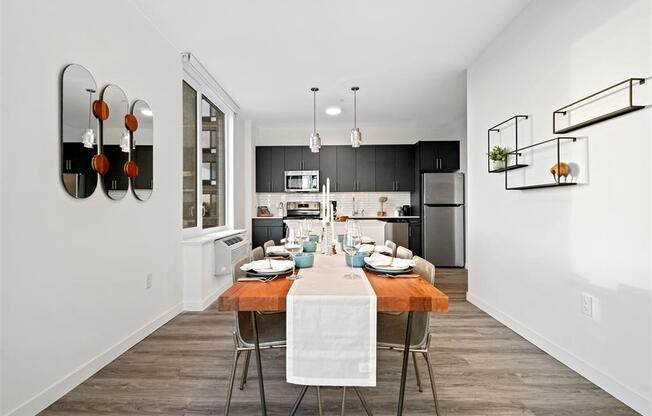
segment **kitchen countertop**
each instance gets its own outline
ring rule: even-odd
[[[369,220],[374,219],[372,220],[395,219],[419,219],[419,216],[368,216],[364,215],[366,216],[362,216],[348,217],[352,219],[363,220]],[[278,216],[270,216],[264,217],[256,216],[252,219],[289,219],[284,217]]]

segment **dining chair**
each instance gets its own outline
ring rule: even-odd
[[[272,240],[267,240],[263,245],[264,254],[266,255],[267,253],[268,248],[271,247],[275,246],[275,242]]]
[[[254,261],[260,260],[264,259],[265,255],[265,254],[262,247],[257,247],[251,251],[251,260]]]
[[[234,359],[230,376],[226,403],[225,408],[225,416],[229,415],[232,394],[238,362],[241,354],[245,352],[245,360],[239,389],[243,390],[246,383],[251,354],[255,347],[255,342],[253,332],[251,314],[250,312],[235,312],[235,331],[233,332],[234,346],[235,348]],[[274,313],[265,313],[257,312],[257,317],[256,319],[258,331],[260,349],[281,348],[285,348],[286,344],[286,315],[284,312]],[[249,262],[249,257],[244,257],[237,261],[233,266],[233,283],[237,283],[237,279],[247,274],[241,270],[241,266]]]
[[[392,253],[391,252],[392,257],[394,257],[396,253],[397,247],[396,243],[390,240],[386,240],[384,245],[391,249]]]
[[[402,259],[412,259],[413,255],[412,251],[402,246],[399,246],[396,250],[395,258],[396,257]]]
[[[430,314],[426,312],[413,312],[412,329],[409,348],[411,353],[416,375],[417,387],[422,392],[421,380],[417,362],[417,354],[423,355],[427,365],[436,412],[439,416],[439,409],[431,357],[429,352],[432,335],[429,329]],[[407,322],[408,313],[378,312],[377,317],[377,348],[403,351],[405,340],[405,329]],[[430,284],[434,284],[435,276],[435,266],[421,257],[414,256],[415,267],[413,269],[414,273],[418,274]]]

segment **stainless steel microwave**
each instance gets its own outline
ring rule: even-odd
[[[319,192],[319,171],[315,170],[313,171],[285,171],[285,192]]]

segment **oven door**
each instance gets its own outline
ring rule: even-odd
[[[319,192],[319,171],[285,171],[285,192]]]

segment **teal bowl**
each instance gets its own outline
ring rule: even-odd
[[[353,257],[348,254],[346,254],[346,262],[347,266],[354,267],[364,267],[365,263],[363,258],[369,256],[369,253],[363,252],[365,253],[358,253],[354,256]]]
[[[319,240],[319,235],[318,235],[313,234],[309,235],[309,241],[317,243]]]
[[[315,254],[311,253],[301,252],[303,253],[297,253],[294,258],[296,267],[299,268],[308,268],[313,267],[314,263],[314,255]]]
[[[303,244],[303,251],[308,253],[312,253],[316,251],[317,246],[317,242],[313,241],[305,241]]]

